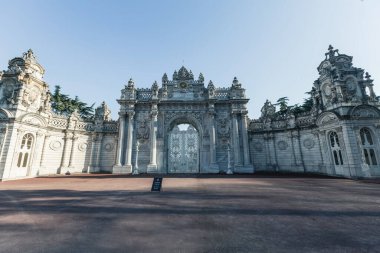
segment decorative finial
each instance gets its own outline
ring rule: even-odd
[[[326,60],[328,55],[328,59],[331,60],[335,58],[335,54],[336,52],[339,56],[338,50],[339,51],[338,49],[334,49],[332,45],[330,44],[328,48],[328,52],[326,54],[325,52]]]
[[[23,58],[26,59],[24,60],[31,59],[35,60],[35,57],[32,49],[29,49],[28,51],[23,54]]]
[[[368,72],[365,73],[365,77],[368,81],[371,77],[371,74],[370,76]]]
[[[133,87],[134,86],[134,82],[132,78],[130,78],[130,80],[128,82],[128,87]]]
[[[198,82],[199,80],[202,84],[204,81],[204,77],[202,73],[200,73],[198,78]]]
[[[168,81],[168,77],[166,73],[165,72],[162,78],[162,83],[166,84]]]

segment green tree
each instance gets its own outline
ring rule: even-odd
[[[62,94],[60,86],[55,86],[55,88],[53,94],[51,94],[51,101],[52,109],[55,113],[68,116],[76,110],[77,110],[81,117],[85,119],[92,119],[94,115],[94,103],[90,106],[87,105],[87,103],[81,101],[77,95],[74,99],[73,99],[68,96],[69,95],[63,94]]]
[[[288,103],[289,100],[288,97],[282,97],[278,99],[276,104],[275,105],[280,107],[278,113],[279,115],[283,115],[287,114],[289,110]]]

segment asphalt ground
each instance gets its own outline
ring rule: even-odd
[[[185,176],[163,177],[163,192],[150,192],[152,178],[144,176],[134,177],[107,175],[71,175],[0,182],[0,252],[92,252],[278,252],[380,252],[380,184],[376,183],[335,178],[300,176],[211,176],[191,177]]]

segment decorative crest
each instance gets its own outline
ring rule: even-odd
[[[190,72],[183,66],[179,69],[178,74],[177,74],[176,70],[173,75],[173,80],[194,80],[194,77],[192,72],[190,70]]]
[[[329,45],[328,50],[328,51],[329,52],[325,53],[326,59],[333,60],[335,58],[336,54],[339,55],[338,51],[340,50],[336,49],[334,50],[333,46],[331,45]]]
[[[26,60],[36,60],[36,57],[35,57],[33,52],[32,49],[29,49],[27,52],[23,53],[23,59]]]

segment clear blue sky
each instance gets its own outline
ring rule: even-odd
[[[39,61],[46,69],[45,79],[53,89],[54,85],[62,85],[63,92],[73,96],[78,95],[82,100],[90,104],[94,102],[99,105],[103,99],[110,105],[114,119],[119,108],[116,102],[121,90],[131,76],[138,87],[150,87],[155,80],[161,82],[162,73],[167,72],[169,76],[183,64],[197,76],[202,71],[207,82],[211,79],[217,87],[229,86],[236,75],[247,91],[247,95],[251,100],[249,104],[249,117],[259,117],[261,107],[266,99],[274,101],[283,96],[288,96],[291,103],[301,103],[317,76],[316,68],[323,59],[329,43],[345,54],[354,56],[354,65],[368,70],[375,80],[375,92],[380,95],[380,0],[374,0],[297,0],[260,1],[248,0],[213,0],[178,1],[174,0],[96,1],[54,1],[20,1],[0,0],[1,13],[0,69],[6,69],[8,60],[21,54],[29,48],[33,49]]]

